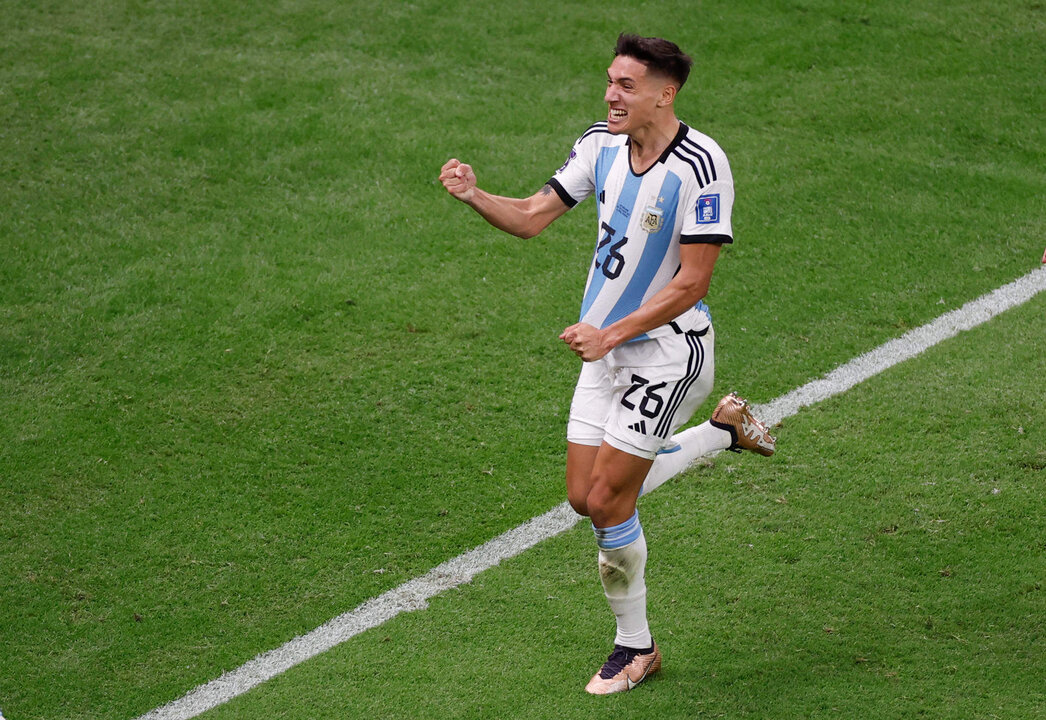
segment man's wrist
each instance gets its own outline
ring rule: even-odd
[[[624,342],[628,339],[614,324],[600,331],[600,339],[603,346],[608,352]]]

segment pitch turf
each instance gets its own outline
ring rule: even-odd
[[[563,426],[577,363],[555,338],[574,318],[595,233],[587,204],[526,243],[502,236],[447,197],[433,179],[448,156],[469,160],[490,191],[533,193],[561,163],[575,136],[605,112],[601,102],[610,45],[621,29],[672,37],[699,60],[678,113],[724,145],[736,176],[735,245],[723,252],[709,298],[717,325],[717,396],[733,388],[762,403],[1037,266],[1046,238],[1042,165],[1046,8],[1035,2],[868,4],[825,2],[706,4],[511,3],[480,12],[443,3],[80,3],[0,3],[0,479],[0,705],[6,718],[133,718],[561,502]],[[723,457],[646,497],[641,510],[651,544],[651,618],[667,664],[652,686],[608,702],[617,711],[666,717],[1032,717],[1046,715],[1043,571],[1046,449],[1043,336],[1046,299],[1041,297],[784,423],[775,458]],[[208,717],[591,717],[607,709],[578,691],[608,650],[612,624],[599,590],[590,535],[583,525],[434,600],[427,611],[402,616],[212,712]]]

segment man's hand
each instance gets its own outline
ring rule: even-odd
[[[607,341],[605,332],[587,323],[578,323],[565,329],[559,337],[567,344],[573,352],[587,362],[598,360],[606,355],[612,348]]]
[[[463,163],[456,159],[450,159],[442,166],[439,179],[450,194],[463,202],[469,202],[473,197],[477,181],[471,166]]]

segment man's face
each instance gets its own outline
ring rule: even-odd
[[[608,104],[608,130],[614,134],[629,134],[648,124],[654,119],[658,101],[665,84],[663,79],[649,73],[647,67],[636,59],[626,56],[616,56],[607,71],[607,88],[604,101]]]

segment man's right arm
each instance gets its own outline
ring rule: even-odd
[[[470,166],[452,158],[442,167],[439,179],[450,194],[470,206],[493,226],[518,237],[527,238],[537,235],[556,219],[565,213],[569,208],[552,188],[547,184],[535,194],[527,198],[510,198],[491,194],[477,187],[475,174]]]

